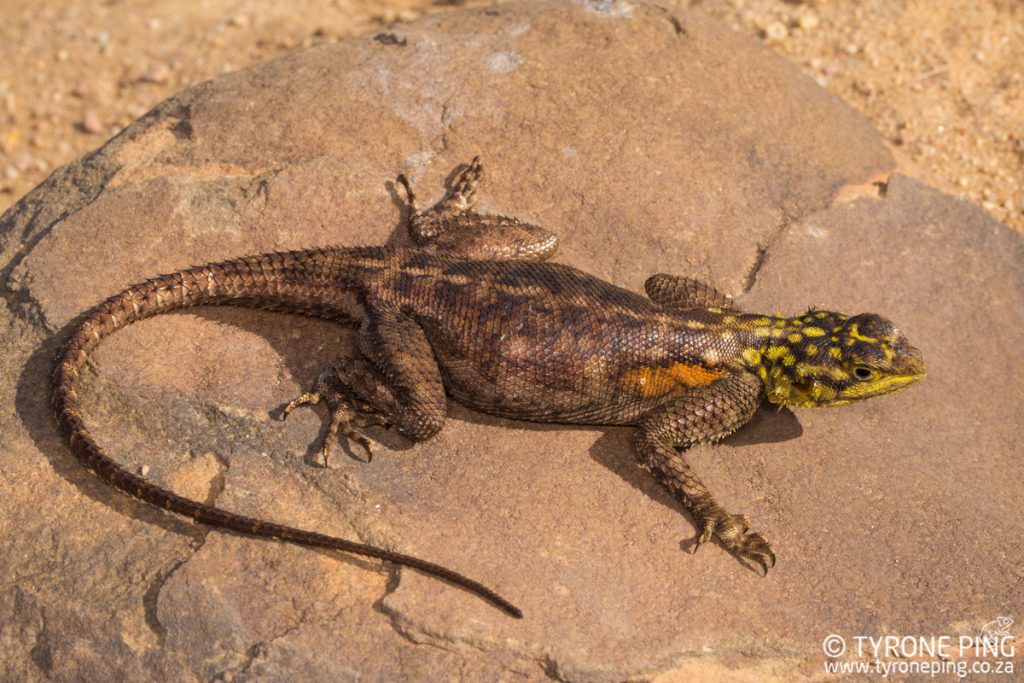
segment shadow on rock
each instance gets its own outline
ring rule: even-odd
[[[200,540],[207,530],[181,518],[168,515],[161,510],[134,500],[101,481],[83,467],[72,454],[66,440],[58,430],[51,403],[52,389],[50,380],[55,366],[55,360],[61,346],[81,319],[75,319],[56,334],[45,339],[27,360],[18,379],[15,402],[15,408],[27,432],[40,452],[46,457],[55,471],[85,496],[109,507],[127,518],[140,519],[174,533],[181,534]]]
[[[636,459],[633,441],[633,429],[615,427],[607,430],[590,448],[590,457],[617,475],[638,491],[690,521],[694,531],[694,536],[680,542],[680,549],[691,554],[695,549],[699,532],[692,517],[678,501]],[[748,423],[717,445],[695,447],[688,451],[688,460],[700,475],[701,465],[709,466],[708,461],[725,446],[731,448],[764,443],[775,443],[795,439],[802,435],[803,430],[795,414],[787,408],[777,411],[762,407]],[[737,563],[760,574],[761,569],[733,555]],[[715,538],[714,544],[721,548],[720,542]]]

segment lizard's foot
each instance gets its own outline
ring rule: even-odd
[[[281,412],[281,419],[285,420],[295,408],[305,405],[315,405],[323,401],[330,412],[330,419],[321,449],[322,463],[329,468],[339,432],[347,439],[360,445],[366,453],[368,462],[372,462],[372,452],[369,440],[362,434],[361,429],[371,426],[390,426],[390,421],[375,411],[374,406],[359,398],[351,385],[342,374],[340,366],[336,365],[320,375],[311,390],[302,394],[288,403]]]
[[[479,154],[472,159],[465,169],[461,171],[454,181],[451,193],[444,203],[453,212],[463,213],[471,210],[475,207],[476,199],[475,195],[483,174],[482,165]]]
[[[702,531],[693,548],[693,552],[716,536],[725,548],[741,559],[758,564],[766,574],[776,561],[775,555],[766,539],[759,533],[750,531],[750,519],[744,514],[730,514],[716,506],[705,512],[696,513],[696,520]]]
[[[475,156],[471,162],[453,178],[452,188],[448,195],[430,210],[419,210],[416,205],[416,197],[407,176],[403,173],[398,175],[395,181],[396,187],[401,187],[406,195],[406,203],[411,215],[414,219],[435,218],[451,216],[470,212],[476,205],[476,192],[482,178],[483,173],[482,164],[479,156]]]

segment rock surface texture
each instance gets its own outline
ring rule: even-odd
[[[1024,247],[1020,238],[969,205],[893,173],[893,160],[869,125],[782,60],[696,12],[677,15],[639,3],[523,3],[438,16],[358,40],[314,48],[203,84],[166,101],[93,154],[56,173],[2,217],[2,391],[0,495],[0,679],[323,680],[466,680],[679,678],[747,675],[762,680],[821,676],[825,635],[968,634],[999,615],[1021,617],[1024,470],[1016,434],[1024,419]],[[267,414],[304,389],[335,356],[354,353],[350,332],[326,322],[240,309],[204,309],[147,320],[111,337],[98,351],[84,398],[91,428],[112,455],[165,487],[246,514],[371,542],[438,562],[489,584],[524,608],[526,619],[514,621],[465,592],[418,574],[359,559],[207,530],[132,501],[95,480],[74,461],[49,417],[48,378],[59,332],[83,310],[141,277],[242,254],[319,245],[403,242],[401,209],[391,179],[405,171],[425,199],[437,199],[448,171],[480,153],[488,171],[481,208],[524,217],[555,230],[563,240],[558,259],[635,290],[657,271],[698,276],[735,295],[744,309],[794,313],[809,305],[881,313],[898,322],[927,358],[930,377],[912,390],[843,409],[762,414],[719,447],[696,449],[692,460],[726,508],[749,514],[780,555],[777,567],[764,579],[715,546],[688,554],[695,531],[676,503],[634,462],[629,429],[565,428],[499,420],[455,406],[441,435],[414,447],[383,431],[372,464],[340,457],[330,471],[317,467],[313,448],[322,418],[308,410],[281,424]]]

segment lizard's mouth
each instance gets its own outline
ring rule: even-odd
[[[844,405],[849,402],[889,394],[921,381],[925,378],[927,371],[921,351],[906,343],[898,352],[889,366],[873,368],[874,374],[867,380],[853,383],[837,392],[836,399],[826,404],[832,406]]]
[[[881,377],[868,385],[864,384],[853,385],[837,393],[836,399],[825,404],[829,406],[838,406],[847,404],[854,401],[885,395],[899,390],[921,381],[925,376],[925,372],[917,374],[892,374]]]

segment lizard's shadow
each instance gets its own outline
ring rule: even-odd
[[[15,401],[15,410],[34,445],[47,459],[55,472],[83,495],[112,509],[121,515],[135,519],[140,518],[165,530],[199,539],[204,536],[206,530],[181,517],[168,515],[162,510],[139,502],[117,492],[85,469],[72,455],[65,439],[57,430],[51,404],[52,390],[50,381],[55,365],[55,359],[71,329],[81,321],[76,318],[55,334],[44,339],[31,354],[23,367],[17,383]],[[87,422],[97,419],[102,416],[86,416]]]
[[[798,438],[804,433],[796,415],[786,407],[780,411],[762,406],[747,424],[714,446],[696,447],[688,456],[698,469],[711,469],[715,457],[743,457],[740,447],[763,443],[778,443]],[[599,427],[603,432],[588,451],[591,458],[617,475],[637,490],[669,508],[680,512],[684,509],[640,464],[635,456],[632,427]],[[449,410],[449,421],[460,421],[497,428],[509,423],[524,431],[538,431],[593,430],[594,426],[571,424],[531,422],[494,417],[454,403]]]
[[[698,472],[712,470],[715,458],[744,457],[742,447],[756,444],[784,442],[801,437],[803,430],[796,415],[787,408],[779,410],[762,405],[748,423],[718,444],[693,448],[686,456]],[[692,522],[692,518],[678,501],[641,466],[635,455],[632,427],[604,427],[601,435],[588,450],[592,459],[618,476],[639,492]],[[507,423],[514,424],[519,430],[534,431],[594,430],[593,426],[508,420],[483,414],[455,403],[449,411],[449,419],[498,428]],[[680,541],[680,549],[688,552],[693,549],[697,536],[695,524],[694,534]],[[736,563],[752,571],[761,572],[760,568],[734,556]],[[685,536],[685,525],[680,525],[680,535]]]
[[[144,503],[114,489],[85,469],[71,453],[66,440],[57,429],[51,404],[52,390],[50,382],[57,355],[73,329],[81,322],[83,316],[78,316],[54,334],[45,337],[31,353],[18,376],[14,403],[16,412],[31,441],[48,462],[55,473],[76,489],[78,493],[126,518],[143,521],[171,533],[190,538],[193,550],[200,547],[210,528]],[[301,316],[230,307],[208,307],[166,314],[169,319],[181,314],[192,315],[251,331],[264,337],[276,350],[296,381],[310,383],[337,354],[332,350],[339,345],[342,326]],[[157,597],[169,572],[166,566],[154,576],[143,598],[146,622],[158,634],[164,629],[156,616]],[[372,568],[374,563],[359,556],[313,549],[363,568]],[[394,450],[408,448],[408,442],[385,432],[380,440]],[[311,328],[300,345],[294,343],[296,321],[306,321]],[[323,361],[323,367],[313,373],[309,369],[311,362]],[[100,415],[85,415],[87,425],[106,416]],[[108,456],[123,463],[123,454],[112,450]],[[309,353],[309,347],[330,348],[331,352]],[[122,422],[131,419],[124,416],[106,415]],[[318,454],[318,441],[314,441],[309,450]],[[152,482],[159,486],[167,486],[160,480]],[[93,373],[87,366],[83,374]],[[228,529],[221,533],[236,534]],[[313,457],[307,452],[307,462]],[[295,463],[300,468],[307,465]]]

